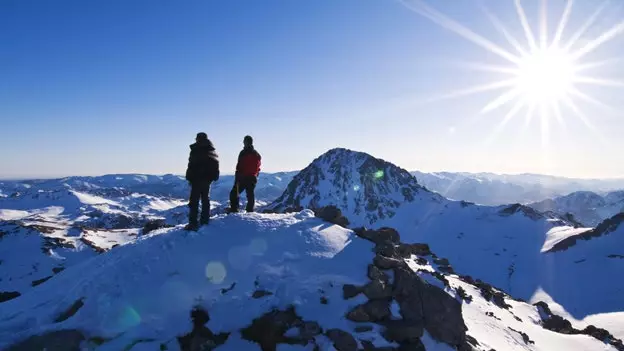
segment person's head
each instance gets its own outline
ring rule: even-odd
[[[203,132],[199,132],[201,133],[197,133],[196,137],[196,141],[198,142],[208,140],[207,134]]]
[[[246,137],[245,135],[243,142],[245,147],[248,147],[253,145],[253,138],[251,136],[247,135]]]

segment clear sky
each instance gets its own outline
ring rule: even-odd
[[[587,98],[571,97],[595,128],[590,128],[570,109],[561,109],[561,118],[536,116],[526,125],[524,110],[501,128],[497,128],[514,103],[479,112],[505,90],[495,90],[439,100],[451,92],[508,78],[500,73],[469,68],[466,61],[491,65],[510,64],[505,58],[417,13],[419,1],[405,0],[416,12],[396,0],[217,0],[213,1],[111,0],[0,0],[0,177],[41,177],[119,173],[184,173],[190,144],[198,131],[206,131],[220,155],[223,173],[232,173],[244,134],[252,134],[263,157],[264,171],[298,170],[332,147],[345,147],[367,152],[411,170],[488,171],[503,173],[545,173],[576,177],[624,177],[624,128],[622,88],[610,80],[609,87],[586,83],[577,87],[606,106]],[[529,47],[513,1],[491,0],[430,0],[437,10],[504,49],[517,54],[505,35],[491,22],[480,4],[484,4],[522,45]],[[572,47],[580,49],[624,19],[623,5],[613,0]],[[617,28],[605,42],[582,58],[588,62],[624,56],[624,37]],[[601,1],[575,1],[562,37],[570,39],[599,5]],[[588,76],[612,80],[624,79],[622,62],[615,61],[592,68]],[[548,1],[547,28],[552,39],[564,9],[564,0]],[[540,18],[537,0],[522,1],[529,25],[537,32]]]

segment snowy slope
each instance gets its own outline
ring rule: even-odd
[[[551,211],[562,214],[569,213],[573,215],[575,219],[588,226],[595,226],[606,219],[624,211],[624,191],[617,191],[608,193],[603,196],[593,192],[579,191],[567,195],[530,204],[530,206],[540,211]]]
[[[349,230],[322,222],[309,211],[284,215],[263,214],[220,216],[208,227],[197,233],[187,233],[176,228],[156,231],[134,242],[86,260],[63,271],[19,297],[0,304],[0,349],[16,343],[16,349],[49,346],[55,336],[67,347],[80,344],[91,350],[178,350],[186,342],[215,342],[220,350],[260,350],[258,343],[282,342],[277,350],[312,350],[314,344],[321,350],[354,350],[359,346],[398,346],[397,342],[423,346],[428,350],[452,350],[443,340],[457,340],[478,350],[615,350],[615,347],[588,335],[568,335],[547,330],[545,317],[538,307],[510,299],[485,285],[480,285],[455,275],[440,275],[435,256],[423,252],[421,256],[407,255],[405,260],[374,253],[372,243],[357,236]],[[366,295],[346,296],[347,284],[382,287],[380,291],[364,290]],[[410,301],[421,298],[431,298],[424,311]],[[424,313],[427,318],[423,324],[405,324]],[[383,259],[397,266],[384,272]],[[378,244],[376,249],[389,248],[387,243]],[[194,309],[195,323],[188,317]],[[383,288],[388,280],[390,290]],[[197,311],[207,311],[209,317]]]
[[[137,194],[165,200],[174,199],[187,199],[189,194],[189,185],[182,176],[170,175],[158,176],[154,175],[132,174],[117,174],[94,177],[70,177],[58,179],[14,181],[0,181],[0,192],[8,197],[26,198],[36,196],[41,193],[57,193],[67,190],[71,190],[110,199],[133,196]],[[280,172],[278,173],[261,173],[259,177],[256,192],[258,201],[271,202],[281,194],[296,172]],[[212,199],[220,203],[226,203],[229,199],[229,194],[235,178],[231,175],[223,175],[217,182],[213,183],[211,195]],[[8,208],[3,206],[0,201],[0,208]]]
[[[419,186],[414,179],[390,177],[369,179],[370,169],[362,169],[360,165],[369,162],[382,165],[384,174],[401,174],[400,169],[362,153],[339,149],[321,156],[294,178],[286,191],[270,208],[280,211],[299,207],[314,208],[332,205],[339,207],[354,229],[359,226],[378,228],[386,226],[398,229],[407,242],[427,242],[433,251],[453,261],[458,272],[476,277],[500,287],[513,296],[533,301],[536,294],[544,294],[560,305],[576,319],[581,320],[598,314],[624,311],[624,299],[617,298],[624,289],[624,281],[603,279],[609,276],[618,276],[624,269],[624,260],[601,266],[597,264],[584,267],[566,255],[547,253],[555,244],[590,229],[577,228],[569,222],[553,215],[545,215],[523,205],[512,205],[492,207],[448,200]],[[367,208],[361,205],[369,202],[392,205]],[[585,277],[592,284],[578,284],[579,277]],[[411,189],[410,198],[404,198],[404,189]],[[574,298],[570,298],[569,290],[575,290]],[[340,157],[340,163],[327,162]],[[362,181],[373,183],[364,187]],[[602,257],[596,256],[596,262],[601,262]],[[369,189],[363,192],[350,189]]]
[[[510,175],[486,173],[440,172],[428,173],[415,171],[411,173],[418,179],[420,184],[450,199],[461,200],[487,205],[498,205],[514,203],[520,203],[524,204],[541,201],[578,191],[606,192],[624,188],[624,179],[576,179],[543,175],[529,174]]]

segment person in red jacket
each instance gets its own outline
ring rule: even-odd
[[[239,155],[236,169],[234,185],[230,193],[230,207],[227,212],[238,212],[239,202],[239,196],[243,191],[246,192],[247,201],[246,210],[248,212],[254,212],[255,198],[254,192],[261,165],[261,156],[255,149],[253,145],[253,140],[251,136],[248,135],[244,137],[244,147]]]

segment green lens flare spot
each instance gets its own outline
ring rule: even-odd
[[[206,276],[211,283],[216,284],[221,284],[224,280],[227,274],[225,266],[221,262],[217,262],[213,261],[208,263],[205,269]]]
[[[380,179],[384,177],[384,173],[383,170],[380,170],[376,171],[373,175],[375,179]]]

